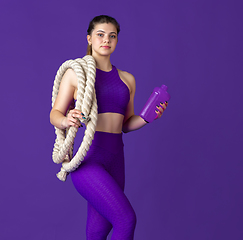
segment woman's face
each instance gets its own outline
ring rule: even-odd
[[[96,54],[104,56],[107,56],[114,52],[115,49],[117,44],[118,39],[117,38],[117,30],[115,26],[111,23],[103,23],[101,24],[97,24],[91,34],[87,36],[88,43],[93,45],[92,46],[92,55],[96,56]]]

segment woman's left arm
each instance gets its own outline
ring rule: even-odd
[[[125,133],[139,129],[147,124],[147,123],[144,119],[139,116],[134,114],[134,98],[136,89],[136,85],[134,76],[133,75],[126,72],[123,72],[124,76],[126,79],[130,89],[130,100],[128,104],[124,118],[122,130]],[[159,106],[158,106],[156,111],[157,115],[156,119],[160,118],[162,115],[168,104],[167,102],[166,104],[162,104]]]

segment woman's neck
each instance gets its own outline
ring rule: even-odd
[[[112,70],[112,65],[110,61],[110,56],[95,56],[93,55],[94,58],[96,62],[96,68],[97,68],[103,71],[107,71],[107,72]]]

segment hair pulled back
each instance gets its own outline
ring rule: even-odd
[[[111,23],[116,27],[117,31],[117,35],[119,34],[120,30],[120,26],[118,22],[113,18],[109,16],[105,15],[100,15],[95,17],[90,21],[89,26],[87,30],[87,35],[91,35],[96,25],[97,24],[108,23],[106,24]],[[87,49],[86,55],[92,55],[92,46],[88,44]]]

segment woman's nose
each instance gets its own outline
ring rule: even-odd
[[[105,42],[109,42],[109,36],[104,36],[103,42],[104,41]]]

